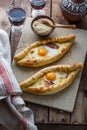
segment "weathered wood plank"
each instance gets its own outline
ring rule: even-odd
[[[61,12],[60,4],[61,0],[52,0],[52,16],[53,20],[57,23],[64,24],[68,24],[67,20],[64,18]]]
[[[6,8],[9,4],[10,2],[11,4],[12,0],[0,0],[0,7],[4,7],[6,10]]]
[[[35,120],[37,122],[44,122],[44,123],[48,122],[48,107],[43,106],[39,105],[36,107],[36,111]]]
[[[59,23],[59,19],[60,13],[59,1],[57,0],[52,0],[52,17],[55,22]]]
[[[85,111],[85,119],[84,123],[87,123],[87,92],[84,99],[85,108],[84,113]]]
[[[65,123],[69,123],[70,121],[70,114],[68,112],[60,111],[55,109],[51,109],[50,107],[49,112],[49,122],[50,122],[54,123],[53,122],[59,123],[60,122]]]
[[[81,87],[84,92],[87,91],[87,53],[86,56],[85,60],[84,69],[82,74],[82,78]]]
[[[73,113],[71,115],[71,123],[84,123],[85,121],[85,117],[84,119],[85,115],[84,111],[85,109],[84,104],[85,106],[84,101],[84,95],[82,91],[81,93],[81,89],[78,93],[77,99]]]
[[[43,122],[43,123],[47,123],[48,121],[48,107],[47,107],[40,105],[34,104],[27,102],[27,107],[31,108],[34,114],[35,120],[36,123]]]
[[[39,130],[86,130],[87,129],[87,125],[76,125],[62,124],[35,124],[37,125]]]
[[[48,16],[52,15],[51,14],[51,0],[47,0],[46,3],[45,9],[47,17]]]

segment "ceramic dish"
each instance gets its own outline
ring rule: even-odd
[[[31,25],[31,27],[34,33],[38,35],[39,36],[47,36],[51,34],[54,30],[55,28],[50,27],[44,24],[45,21],[50,23],[51,24],[55,24],[53,20],[49,17],[44,15],[41,15],[36,17],[32,20]]]

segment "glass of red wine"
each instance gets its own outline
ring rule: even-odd
[[[45,15],[45,10],[46,0],[29,0],[30,3],[32,8],[32,17],[35,17],[39,15]]]
[[[6,10],[9,20],[12,26],[11,27],[11,31],[13,32],[17,30],[21,31],[22,33],[24,23],[26,16],[26,7],[23,3],[19,2],[14,2],[10,4],[9,5],[9,6]]]

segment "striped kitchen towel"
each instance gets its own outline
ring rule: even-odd
[[[13,73],[11,66],[11,55],[9,39],[8,35],[5,31],[0,29],[0,124],[4,126],[7,130],[37,130],[37,126],[34,123],[34,117],[31,109],[30,109],[26,107],[24,102],[22,98],[21,97],[22,92],[16,79]]]

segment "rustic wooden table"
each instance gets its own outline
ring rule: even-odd
[[[30,103],[31,102],[26,102],[27,107],[28,107],[32,109],[34,113],[35,121],[37,124],[40,130],[56,130],[61,129],[59,130],[65,129],[63,130],[69,129],[67,130],[78,129],[86,129],[87,115],[87,92],[86,94],[87,86],[86,88],[87,80],[87,56],[85,60],[85,65],[82,76],[76,102],[75,107],[73,113],[70,113],[56,109],[51,108],[36,104]],[[12,0],[1,0],[0,3],[0,11],[2,11],[0,14],[0,27],[7,31],[9,33],[11,45],[12,54],[12,58],[14,54],[20,38],[21,34],[17,33],[11,33],[10,30],[11,25],[10,24],[6,15],[2,17],[2,13],[5,13],[4,12],[4,8],[5,10],[7,5],[8,6],[10,2],[12,2]],[[47,0],[46,7],[46,14],[51,17],[52,17],[55,22],[58,23],[64,24],[68,24],[67,20],[65,20],[61,13],[60,6],[59,7],[60,0]],[[77,24],[77,27],[83,29],[87,30],[87,16],[85,16],[83,20]],[[27,16],[31,17],[31,7],[28,0],[23,0],[27,6]],[[0,130],[3,128],[1,126]],[[18,0],[13,0],[13,1],[17,1]]]

